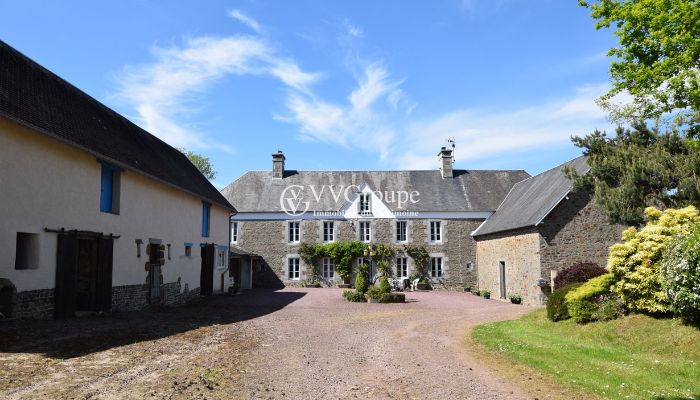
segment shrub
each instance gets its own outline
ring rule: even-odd
[[[385,293],[381,298],[380,302],[383,303],[404,303],[405,301],[405,294],[403,293]]]
[[[576,323],[584,323],[594,321],[599,308],[600,300],[602,296],[610,293],[611,286],[615,283],[616,279],[613,274],[605,274],[594,278],[584,283],[579,287],[565,295],[566,306],[571,317]]]
[[[490,298],[490,291],[485,289],[483,289],[480,291],[480,295],[485,298]]]
[[[700,223],[697,209],[691,206],[681,209],[670,209],[662,211],[649,207],[644,211],[648,222],[643,228],[638,231],[633,227],[623,231],[623,242],[611,246],[607,268],[615,277],[615,283],[612,288],[612,292],[618,296],[629,310],[654,313],[661,313],[670,311],[670,303],[663,284],[659,269],[664,249],[675,236],[688,234],[693,225]]]
[[[364,294],[360,292],[351,290],[345,290],[342,295],[347,301],[354,302],[364,302],[365,300]]]
[[[700,322],[700,227],[696,226],[689,235],[675,238],[666,249],[660,267],[660,273],[662,277],[665,292],[670,302],[670,310],[687,322]]]
[[[391,287],[388,280],[387,276],[382,276],[380,279],[379,286],[380,291],[385,294],[391,292]]]
[[[574,283],[559,288],[549,295],[546,306],[547,316],[551,321],[558,321],[568,319],[570,318],[566,302],[565,297],[569,292],[580,287],[583,283]]]
[[[365,295],[368,299],[381,300],[384,295],[384,294],[378,286],[372,285],[367,290],[365,294]]]
[[[603,275],[608,272],[604,268],[595,263],[589,262],[579,262],[559,272],[554,279],[555,288],[560,288],[573,283],[583,283],[597,276]]]
[[[593,314],[593,320],[600,321],[607,321],[616,319],[624,315],[625,313],[624,305],[621,300],[617,297],[613,295],[604,295],[599,299],[599,303],[597,311]]]
[[[509,296],[511,303],[516,304],[520,304],[522,303],[522,299],[521,295],[517,294],[512,294]]]
[[[358,292],[363,293],[367,292],[368,284],[366,276],[368,272],[368,265],[364,263],[359,265],[357,269],[357,273],[355,283],[355,288]]]

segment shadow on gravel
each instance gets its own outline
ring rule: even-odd
[[[49,357],[63,359],[78,357],[138,342],[154,340],[210,326],[229,324],[256,318],[272,313],[303,297],[306,293],[294,292],[277,292],[272,290],[254,289],[235,296],[223,296],[203,297],[187,305],[176,307],[155,307],[140,311],[116,313],[65,320],[40,321],[24,320],[7,321],[0,323],[0,352],[19,352],[42,353]]]

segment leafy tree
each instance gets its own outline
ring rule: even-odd
[[[700,0],[600,0],[593,2],[579,0],[579,5],[590,8],[592,17],[597,20],[595,29],[615,27],[615,34],[619,40],[619,46],[608,50],[608,56],[615,58],[610,67],[610,74],[613,85],[611,90],[600,99],[600,104],[611,112],[613,119],[629,122],[652,119],[658,120],[664,113],[671,113],[677,116],[675,126],[685,126],[692,135],[700,134],[700,39]],[[613,97],[625,91],[632,96],[632,104],[620,107],[614,104]]]
[[[570,168],[566,171],[574,182],[574,189],[588,188],[593,191],[596,204],[608,217],[611,222],[629,225],[639,225],[644,219],[644,209],[648,206],[664,208],[676,208],[691,205],[700,205],[700,144],[696,141],[684,138],[674,131],[663,134],[642,124],[635,124],[632,129],[617,128],[616,137],[608,137],[605,133],[596,131],[586,136],[572,138],[575,145],[583,149],[585,154],[589,156],[588,163],[591,169],[584,175],[579,175]]]
[[[193,152],[187,150],[183,148],[178,148],[178,150],[187,156],[190,161],[207,179],[211,180],[215,179],[218,173],[214,169],[209,158]]]

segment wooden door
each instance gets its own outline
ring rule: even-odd
[[[506,265],[504,261],[500,261],[502,262],[499,262],[499,271],[500,293],[500,298],[505,300],[506,296]]]
[[[112,303],[112,286],[113,264],[113,239],[109,238],[98,238],[97,257],[97,276],[95,305],[97,311],[107,311],[111,309]]]
[[[214,244],[207,244],[201,247],[201,261],[200,284],[200,295],[211,295],[213,292],[213,273],[216,249]]]
[[[66,318],[74,316],[76,308],[76,286],[78,258],[78,241],[76,235],[72,234],[59,234],[57,238],[57,251],[56,272],[54,310],[55,318]]]

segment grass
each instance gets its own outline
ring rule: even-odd
[[[476,327],[472,332],[473,340],[483,346],[488,354],[499,359],[505,358],[551,377],[558,383],[606,398],[619,399],[700,399],[700,331],[697,327],[686,326],[676,319],[656,319],[641,315],[633,315],[612,321],[578,325],[570,320],[553,323],[547,319],[543,309],[516,320],[490,323]]]

